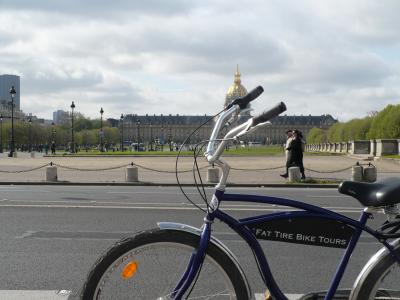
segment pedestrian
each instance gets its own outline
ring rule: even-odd
[[[56,149],[55,143],[56,142],[52,141],[51,146],[51,151],[54,156]]]
[[[305,176],[303,162],[303,151],[304,147],[303,144],[302,133],[298,130],[293,130],[293,136],[288,148],[286,149],[289,151],[288,166],[296,166],[300,168],[301,176],[302,174],[301,178],[303,181],[306,177]]]
[[[290,150],[288,150],[291,142],[293,138],[293,132],[292,130],[288,130],[286,131],[287,137],[287,139],[285,144],[284,145],[286,161],[286,173],[280,175],[281,177],[286,178],[288,177],[288,169],[290,166]]]
[[[302,175],[301,179],[303,180],[307,177],[305,177],[304,168],[303,159],[304,153],[306,146],[306,142],[301,131],[297,130],[298,132],[298,136],[301,142],[301,151],[302,149],[301,155],[301,159],[299,163],[300,163],[300,171]]]

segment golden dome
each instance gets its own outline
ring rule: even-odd
[[[241,74],[240,74],[238,66],[237,65],[237,70],[235,74],[235,77],[234,82],[230,87],[226,95],[225,103],[225,107],[231,103],[231,102],[237,98],[245,96],[247,93],[247,91],[245,87],[241,84],[241,80],[240,78]]]

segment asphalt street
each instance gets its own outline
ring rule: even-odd
[[[105,186],[0,186],[0,290],[69,290],[74,293],[78,291],[89,269],[99,255],[120,238],[133,234],[138,231],[155,227],[158,221],[169,221],[183,223],[198,227],[202,225],[203,213],[191,205],[182,195],[177,187],[120,187],[103,185]],[[313,290],[323,290],[327,288],[343,250],[330,248],[316,247],[278,242],[262,241],[262,245],[276,279],[286,293],[303,293]],[[272,195],[301,200],[327,208],[357,219],[362,209],[357,200],[339,194],[335,189],[293,188],[235,188],[228,191],[234,193]],[[263,292],[264,288],[252,255],[247,246],[237,235],[226,226],[216,222],[214,228],[214,235],[223,241],[238,257],[246,272],[254,292]],[[362,267],[373,253],[380,248],[380,244],[371,237],[363,235],[357,248],[351,259],[349,267],[340,287],[349,288]],[[222,208],[233,216],[240,218],[257,214],[282,210],[283,207],[268,205],[241,203],[225,203]],[[200,201],[196,189],[186,187],[185,191],[196,203]],[[381,214],[371,221],[370,226],[382,223],[384,218]],[[207,189],[208,194],[212,194],[212,189]]]

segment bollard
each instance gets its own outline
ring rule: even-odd
[[[300,168],[298,167],[291,167],[288,169],[288,173],[289,177],[288,176],[289,182],[299,182],[301,179]]]
[[[212,183],[218,183],[219,181],[219,169],[214,167],[209,167],[207,171],[207,182]]]
[[[31,158],[35,158],[35,153],[33,152],[30,153]]]
[[[17,158],[17,152],[15,150],[13,153],[13,157],[16,158]]]
[[[57,177],[57,169],[56,167],[51,165],[52,166],[46,167],[46,182],[57,182],[58,178]]]
[[[352,172],[351,179],[352,181],[356,181],[361,182],[363,179],[363,167],[359,165],[359,162],[357,162],[357,164],[352,167]]]
[[[367,167],[364,168],[363,173],[363,181],[368,182],[375,182],[377,179],[377,168],[373,165],[370,162]]]
[[[134,166],[128,166],[126,169],[126,182],[137,182],[139,181],[138,176],[138,168]]]

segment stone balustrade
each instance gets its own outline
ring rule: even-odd
[[[317,144],[306,144],[306,151],[311,152],[323,152],[342,153],[357,154],[373,156],[391,155],[392,154],[396,155],[400,154],[400,139],[378,139],[374,140],[355,140],[346,142],[334,143],[329,143],[329,142]]]

